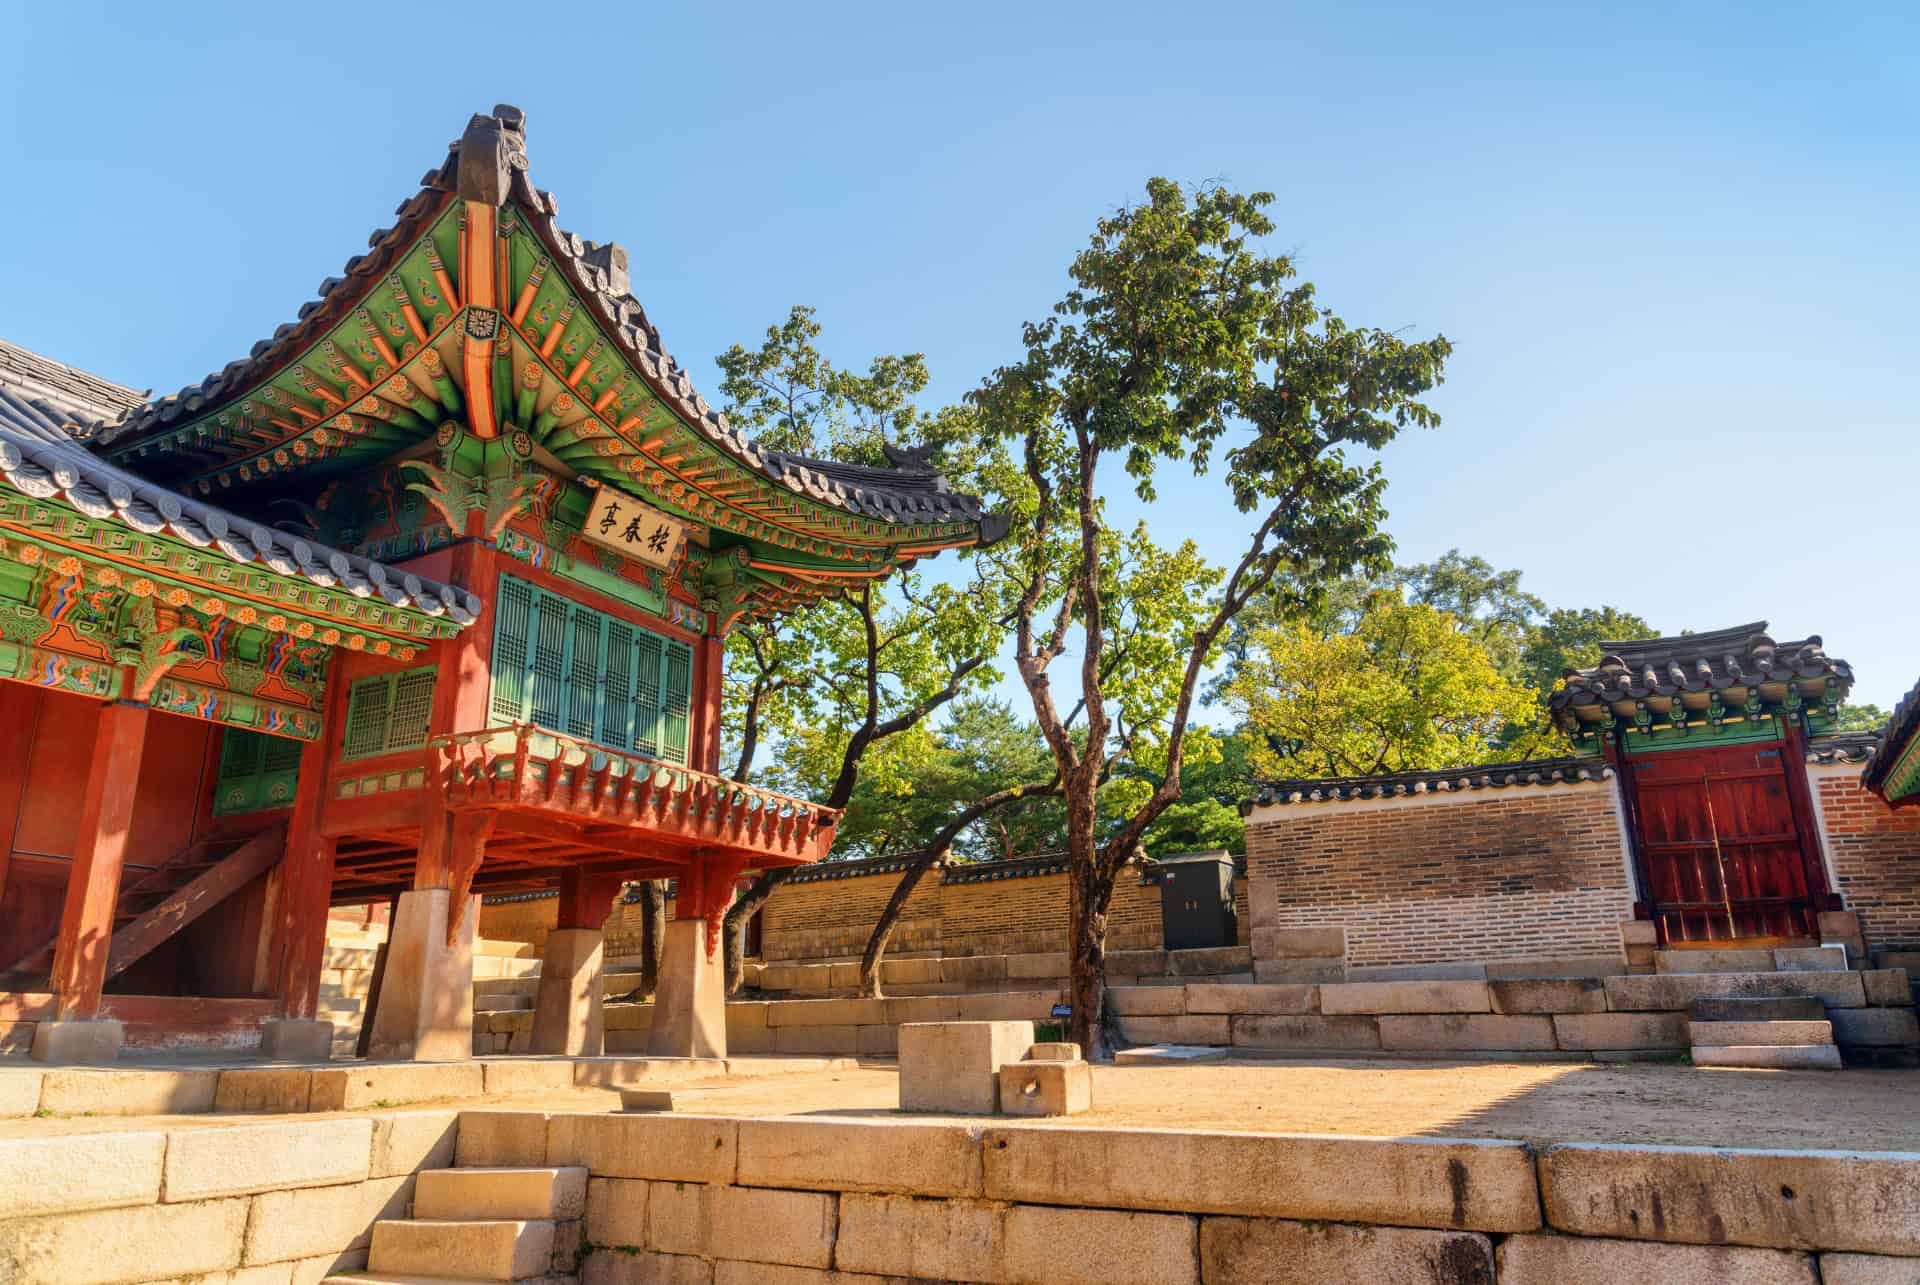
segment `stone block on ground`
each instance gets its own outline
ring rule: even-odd
[[[372,1120],[362,1118],[264,1123],[227,1128],[176,1129],[168,1135],[163,1199],[169,1203],[282,1189],[362,1181],[368,1176],[371,1154]]]
[[[1558,979],[1506,979],[1489,981],[1489,990],[1493,1012],[1506,1014],[1538,1014],[1593,1013],[1606,1011],[1606,997],[1603,982],[1597,977]]]
[[[1032,1022],[982,1022],[910,1023],[899,1028],[899,1103],[902,1110],[934,1111],[969,1114],[992,1114],[998,1107],[998,1069],[1003,1065],[1023,1059],[1034,1042]]]
[[[1830,1015],[1833,1038],[1836,1043],[1853,1045],[1894,1046],[1920,1043],[1920,1025],[1912,1008],[1890,1008],[1836,1009]]]
[[[1803,1045],[1692,1046],[1692,1062],[1697,1067],[1708,1067],[1789,1070],[1840,1070],[1842,1064],[1838,1048],[1828,1043]]]
[[[1004,1065],[1000,1071],[999,1099],[1001,1111],[1010,1116],[1064,1116],[1084,1113],[1092,1108],[1092,1069],[1086,1061],[1076,1060],[1031,1060]]]
[[[1506,1238],[1498,1250],[1498,1278],[1502,1285],[1571,1285],[1575,1282],[1642,1282],[1648,1285],[1815,1285],[1816,1278],[1809,1254],[1768,1249],[1701,1245],[1677,1245],[1652,1242],[1548,1235],[1523,1235]]]
[[[1005,1281],[1063,1285],[1199,1285],[1194,1219],[1181,1215],[1124,1211],[1016,1205],[1005,1213]]]
[[[619,1091],[622,1103],[622,1110],[628,1112],[674,1111],[678,1102],[674,1091],[665,1089],[636,1089],[624,1088]]]
[[[1200,1221],[1201,1278],[1209,1285],[1270,1285],[1275,1282],[1352,1282],[1356,1285],[1493,1285],[1493,1252],[1488,1238],[1478,1233],[1316,1223],[1264,1218],[1208,1217]]]
[[[1604,980],[1610,1009],[1615,1011],[1686,1010],[1695,999],[1721,996],[1746,997],[1792,995],[1817,997],[1831,1007],[1863,1007],[1866,1001],[1859,973],[1849,972],[1749,973],[1661,974],[1610,977]]]
[[[1920,1155],[1893,1153],[1630,1146],[1565,1142],[1545,1148],[1539,1162],[1547,1221],[1556,1230],[1586,1236],[1646,1239],[1654,1236],[1674,1242],[1913,1255],[1920,1249]]]
[[[1689,1047],[1688,1024],[1684,1014],[1663,1012],[1635,1013],[1611,1013],[1557,1014],[1552,1017],[1558,1048],[1572,1051],[1651,1049],[1677,1050]]]
[[[1479,981],[1442,981],[1421,981],[1351,982],[1322,986],[1320,996],[1321,1012],[1327,1015],[1356,1014],[1402,1014],[1487,1013],[1491,1008],[1489,984]]]
[[[1689,1040],[1693,1046],[1816,1045],[1834,1043],[1834,1027],[1824,1018],[1817,1021],[1689,1021]]]
[[[117,1060],[124,1042],[124,1024],[118,1021],[97,1018],[82,1020],[40,1020],[33,1026],[30,1055],[34,1061],[51,1065],[110,1065]]]
[[[1230,985],[1191,983],[1185,986],[1185,1011],[1189,1014],[1306,1014],[1316,1011],[1318,1003],[1318,988],[1310,984],[1286,985]]]
[[[1207,1062],[1226,1061],[1230,1050],[1226,1047],[1171,1044],[1145,1044],[1137,1047],[1119,1050],[1113,1054],[1114,1064],[1122,1066],[1153,1066],[1186,1065]]]
[[[1035,1043],[1028,1052],[1027,1060],[1042,1061],[1075,1061],[1082,1060],[1082,1051],[1079,1043],[1056,1041]]]

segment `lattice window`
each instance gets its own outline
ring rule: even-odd
[[[349,690],[342,758],[348,759],[420,748],[427,739],[437,670],[430,666],[410,670],[371,676],[356,681]]]
[[[290,806],[293,801],[304,744],[299,741],[238,728],[225,728],[223,734],[213,810],[220,817]]]
[[[503,577],[496,618],[490,710],[498,720],[530,723],[612,747],[680,763],[688,761],[692,651],[684,645],[509,577]]]

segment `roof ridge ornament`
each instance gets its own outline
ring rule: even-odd
[[[457,144],[456,189],[460,198],[499,207],[508,201],[515,172],[524,172],[528,165],[525,150],[525,115],[519,108],[503,104],[495,106],[491,115],[477,114],[472,117]]]

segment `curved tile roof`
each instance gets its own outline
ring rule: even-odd
[[[482,607],[477,595],[283,532],[147,481],[88,452],[78,440],[89,435],[100,411],[112,405],[94,386],[119,387],[43,358],[34,380],[15,375],[12,355],[27,351],[6,344],[8,364],[0,365],[0,473],[14,489],[39,498],[61,498],[95,520],[114,519],[145,533],[165,532],[199,548],[214,548],[235,563],[260,563],[283,575],[299,575],[322,587],[338,587],[358,597],[378,596],[391,605],[471,625]],[[73,378],[42,388],[46,376],[66,370]]]
[[[457,197],[515,206],[600,323],[654,390],[709,442],[785,488],[850,512],[893,523],[979,522],[983,546],[1006,534],[1006,518],[985,513],[977,498],[953,492],[943,478],[912,455],[895,453],[904,468],[880,469],[824,461],[765,449],[739,431],[699,393],[683,368],[665,349],[658,330],[629,288],[624,250],[586,240],[559,227],[557,199],[528,182],[524,145],[524,112],[505,105],[472,119],[442,165],[423,176],[421,190],[398,207],[396,223],[369,236],[370,253],[349,259],[343,274],[320,283],[319,298],[301,307],[298,320],[280,327],[249,356],[200,382],[134,411],[100,435],[108,443],[188,419],[233,399],[304,351],[348,312],[363,290],[343,288],[356,279],[382,275],[448,202]],[[498,163],[504,191],[494,189],[486,171]]]
[[[1850,685],[1854,675],[1847,662],[1826,656],[1819,636],[1779,644],[1766,633],[1767,622],[1762,621],[1713,632],[1644,640],[1601,643],[1604,655],[1597,666],[1568,672],[1564,689],[1549,694],[1549,708],[1559,717],[1576,708],[1726,689],[1758,683],[1835,677]]]
[[[1263,783],[1255,798],[1241,805],[1243,814],[1258,806],[1303,803],[1341,802],[1418,796],[1532,785],[1542,786],[1605,780],[1614,772],[1599,755],[1480,765],[1454,769],[1313,779],[1284,779]]]
[[[1875,738],[1872,756],[1862,776],[1862,782],[1869,789],[1879,789],[1907,745],[1920,735],[1920,682],[1896,704],[1887,725]]]

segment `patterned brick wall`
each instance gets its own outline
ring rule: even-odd
[[[1474,792],[1455,798],[1383,803],[1281,805],[1256,812],[1247,825],[1249,882],[1272,881],[1279,909],[1276,927],[1348,926],[1350,963],[1378,965],[1611,954],[1619,950],[1619,922],[1631,914],[1632,900],[1611,782],[1548,788]]]
[[[1857,766],[1838,771],[1813,773],[1832,871],[1847,908],[1860,915],[1863,935],[1871,948],[1920,949],[1920,807],[1894,809],[1861,786]]]

